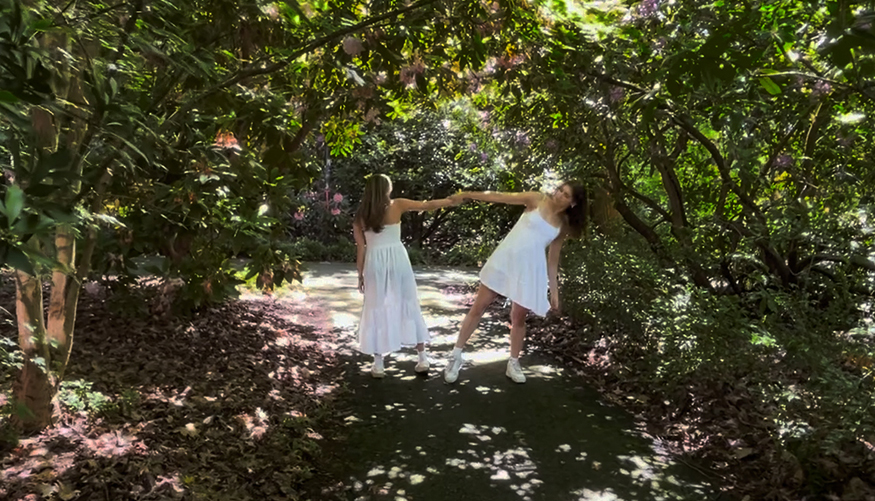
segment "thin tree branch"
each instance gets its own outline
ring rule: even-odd
[[[860,268],[867,269],[871,271],[875,271],[875,262],[863,256],[855,256],[847,257],[825,254],[817,254],[813,256],[815,262],[829,261],[834,262],[839,262],[845,264],[850,264]]]
[[[273,73],[286,67],[299,57],[348,34],[355,32],[388,19],[397,17],[403,14],[437,3],[438,0],[422,0],[407,7],[400,8],[335,31],[296,48],[292,54],[279,61],[269,64],[262,63],[248,66],[242,69],[236,74],[206,90],[193,98],[179,108],[163,123],[159,132],[164,132],[169,129],[177,117],[182,116],[192,109],[201,101],[223,90],[236,84],[245,79],[255,76]]]

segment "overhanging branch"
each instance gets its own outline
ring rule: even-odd
[[[273,73],[286,67],[301,56],[342,37],[381,22],[435,3],[439,0],[422,0],[407,7],[397,9],[338,30],[299,46],[288,56],[271,64],[257,63],[243,68],[234,75],[204,91],[184,104],[163,124],[159,132],[166,132],[177,118],[184,115],[200,102],[209,97],[248,78]]]

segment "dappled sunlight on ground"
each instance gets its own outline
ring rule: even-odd
[[[465,499],[578,500],[601,499],[632,500],[707,500],[710,489],[691,473],[653,450],[645,439],[630,430],[635,424],[622,412],[600,404],[595,393],[579,387],[557,370],[541,362],[525,386],[515,385],[503,376],[504,362],[467,367],[466,380],[452,386],[444,384],[437,373],[427,380],[396,378],[376,381],[359,374],[353,384],[355,404],[346,421],[349,446],[344,454],[347,464],[343,487],[333,494],[350,499]]]
[[[443,287],[474,282],[475,272],[443,276],[436,272],[416,270],[423,310],[433,336],[430,351],[432,366],[427,375],[415,375],[416,353],[410,348],[388,356],[385,363],[385,379],[374,379],[370,376],[371,358],[353,353],[355,326],[361,305],[353,266],[348,273],[336,265],[323,266],[306,285],[311,298],[333,308],[350,345],[347,380],[350,392],[340,437],[333,441],[332,476],[340,481],[316,494],[319,499],[398,500],[599,500],[631,501],[704,500],[713,498],[713,492],[700,474],[663,456],[650,439],[638,432],[630,415],[600,402],[599,396],[549,358],[525,353],[521,359],[528,383],[516,385],[504,376],[508,351],[508,324],[487,315],[465,352],[466,363],[456,384],[444,384],[442,372],[466,309],[461,294],[442,294]]]

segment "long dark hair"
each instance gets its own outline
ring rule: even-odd
[[[383,221],[390,201],[389,194],[391,187],[391,181],[388,176],[381,174],[375,174],[367,180],[361,202],[357,212],[355,218],[362,226],[365,231],[369,229],[375,233],[380,233],[384,227]]]
[[[588,197],[586,189],[580,183],[568,181],[561,186],[569,186],[572,191],[572,199],[571,204],[565,211],[567,219],[568,231],[569,235],[574,238],[578,238],[583,235],[587,226],[588,218]]]

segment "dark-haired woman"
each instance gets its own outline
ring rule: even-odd
[[[399,350],[403,346],[416,346],[419,358],[415,368],[415,372],[426,372],[430,366],[425,350],[425,344],[431,338],[422,315],[413,270],[406,250],[400,239],[400,221],[403,213],[410,211],[428,211],[459,204],[459,199],[445,199],[422,202],[401,198],[391,199],[392,183],[386,175],[373,175],[367,181],[361,203],[353,223],[357,252],[358,286],[364,296],[362,313],[358,329],[359,350],[363,353],[374,355],[374,361],[371,371],[373,377],[380,378],[384,376],[383,355]]]
[[[458,198],[526,206],[526,210],[509,233],[495,250],[480,272],[480,286],[475,301],[463,321],[450,361],[443,372],[448,384],[456,381],[463,363],[462,350],[477,327],[486,308],[499,294],[512,301],[510,341],[510,356],[505,374],[516,383],[524,383],[526,379],[519,364],[519,357],[525,335],[525,319],[529,311],[544,317],[550,309],[559,310],[558,270],[562,247],[567,237],[578,238],[586,225],[587,194],[583,187],[574,183],[564,183],[551,195],[536,192],[514,193],[486,192],[464,192],[453,197]]]

